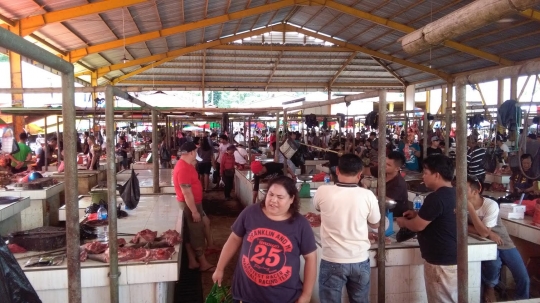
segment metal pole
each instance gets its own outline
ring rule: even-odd
[[[165,139],[164,137],[165,146],[168,148],[166,149],[170,149],[170,142],[169,125],[169,117],[167,116],[165,116]]]
[[[287,109],[284,109],[283,114],[283,138],[286,140],[288,140],[288,122]],[[286,158],[284,160],[283,167],[283,171],[285,176],[287,176],[287,169],[288,167],[287,162],[288,162]],[[279,150],[279,148],[276,149]]]
[[[80,242],[79,217],[77,165],[76,135],[74,83],[74,77],[73,66],[71,65],[72,71],[62,75],[62,110],[64,130],[64,151],[65,175],[64,186],[66,206],[66,237],[67,241],[66,245],[67,251],[66,257],[67,261],[68,281],[68,301],[71,303],[81,303],[81,284],[80,261],[80,254],[79,250]]]
[[[110,303],[119,303],[119,281],[118,254],[117,231],[116,180],[116,169],[115,165],[112,165],[116,161],[114,152],[107,152],[107,161],[110,165],[107,165],[107,182],[108,200],[109,244],[109,254],[110,258],[109,265],[110,297]],[[106,133],[108,134],[106,138],[106,147],[108,151],[113,151],[115,147],[113,132],[114,134],[114,98],[112,86],[107,86],[105,93],[106,105],[106,114],[105,118],[106,122]]]
[[[45,136],[45,144],[44,151],[45,159],[44,166],[44,171],[47,172],[48,170],[49,160],[48,162],[49,152],[49,146],[47,138],[48,132],[48,125],[47,120],[48,116],[45,116],[44,120],[44,124],[45,132],[44,130]]]
[[[58,150],[57,155],[57,159],[58,166],[61,160],[60,140],[59,122],[59,116],[56,116],[56,124],[57,132],[56,130],[57,136]]]
[[[276,144],[274,156],[274,162],[278,162],[278,155],[280,144],[279,127],[279,113],[276,113],[276,126],[275,130],[276,134]]]
[[[456,166],[456,182],[457,186],[456,191],[457,200],[456,211],[457,235],[457,253],[458,285],[458,303],[464,303],[468,302],[468,251],[467,218],[467,134],[466,105],[466,90],[464,82],[456,82]]]
[[[65,180],[66,222],[66,242],[67,255],[66,253],[68,276],[68,301],[71,303],[81,303],[81,295],[80,256],[79,250],[80,240],[78,205],[78,189],[76,154],[76,135],[71,131],[67,131],[65,138]],[[64,118],[64,128],[70,130],[75,130],[75,108],[74,83],[75,79],[74,74],[74,68],[72,64],[54,55],[46,50],[31,43],[7,30],[0,28],[0,46],[48,66],[62,72],[62,114]]]
[[[386,142],[385,138],[386,130],[386,117],[387,109],[386,90],[380,90],[379,99],[379,108],[378,129],[379,133],[378,148],[378,197],[380,212],[383,217],[386,213],[386,164]],[[385,231],[384,216],[379,226],[378,235],[377,261],[378,277],[378,303],[384,303],[386,290],[385,289]]]
[[[427,108],[424,112],[423,127],[423,149],[422,147],[423,158],[425,158],[427,157],[428,139],[428,130],[429,124],[428,117],[428,113]]]
[[[157,111],[152,109],[152,148],[151,146],[153,161],[152,160],[153,168],[153,193],[160,193],[159,180],[159,162],[158,147],[159,141],[158,143],[157,128]]]
[[[248,163],[251,163],[252,154],[251,149],[252,151],[251,146],[252,137],[251,128],[251,115],[248,119]]]
[[[446,126],[445,147],[445,155],[449,157],[450,145],[450,136],[452,127],[453,95],[453,83],[448,81],[447,86],[447,106],[445,114]]]

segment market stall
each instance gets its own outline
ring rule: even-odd
[[[43,226],[56,225],[58,224],[58,212],[61,202],[60,193],[64,192],[64,182],[59,182],[55,184],[51,182],[42,186],[32,187],[32,189],[24,189],[24,183],[14,183],[7,185],[5,190],[0,191],[0,197],[28,197],[30,200],[30,206],[21,211],[21,230],[25,230]]]
[[[30,198],[26,197],[0,197],[0,235],[6,235],[12,232],[21,230],[22,227],[21,212],[31,206]]]
[[[82,170],[77,170],[78,188],[78,194],[83,195],[88,194],[92,188],[98,184],[98,172],[94,171]],[[44,177],[51,177],[61,182],[65,181],[65,174],[56,172],[52,173],[48,172],[44,173]]]
[[[386,252],[385,269],[386,280],[393,282],[386,285],[385,302],[425,302],[427,299],[425,290],[423,265],[424,261],[421,256],[418,241],[414,239],[399,243],[395,240],[395,234],[386,239],[391,243],[385,245]],[[491,240],[470,236],[468,237],[469,295],[468,302],[473,303],[481,302],[481,274],[481,261],[496,259],[497,253],[497,244]],[[371,270],[370,302],[376,302],[378,289],[377,280],[377,255],[378,243],[373,243],[369,251]],[[304,215],[311,213],[317,214],[312,202],[312,198],[301,198],[300,203],[300,213]],[[312,227],[314,232],[317,245],[317,268],[319,268],[320,258],[322,251],[320,235],[320,227]],[[319,297],[317,279],[313,292],[311,302],[316,303],[320,302]],[[348,302],[347,291],[342,291],[342,302]],[[259,196],[261,200],[264,196],[266,191],[260,189]],[[315,195],[315,190],[311,190],[311,196]],[[396,223],[393,230],[399,230]],[[301,267],[300,272],[304,272]],[[301,262],[303,267],[303,258]]]
[[[119,292],[120,302],[157,302],[162,303],[173,302],[174,282],[178,280],[180,270],[181,250],[181,244],[176,244],[170,259],[163,260],[137,261],[132,260],[119,263]],[[166,195],[141,197],[138,209],[128,210],[128,217],[118,220],[118,234],[135,234],[145,229],[157,232],[158,236],[170,229],[181,232],[182,222],[182,211],[174,196]],[[25,267],[30,255],[46,254],[46,252],[30,252],[14,254],[43,303],[68,302],[68,279],[66,261],[57,266],[35,267]],[[109,287],[109,264],[93,260],[89,259],[81,263],[82,297],[84,302],[110,302]],[[118,236],[129,242],[134,236]]]

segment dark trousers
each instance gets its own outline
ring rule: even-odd
[[[234,176],[224,176],[222,177],[225,184],[224,187],[225,198],[230,198],[231,196],[231,192],[233,188],[234,182]]]

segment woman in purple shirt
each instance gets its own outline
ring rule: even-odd
[[[240,247],[240,253],[234,274],[232,286],[232,291],[234,302],[253,303],[277,302],[284,303],[291,303],[296,302],[305,303],[310,302],[311,296],[316,278],[316,245],[312,229],[306,218],[299,214],[299,197],[295,182],[289,178],[282,175],[271,180],[268,185],[268,192],[264,201],[259,204],[252,205],[243,210],[232,227],[232,232],[223,248],[215,271],[213,275],[213,281],[221,285],[224,268]],[[304,282],[300,278],[300,256],[304,256]]]

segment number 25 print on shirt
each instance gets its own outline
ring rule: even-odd
[[[251,244],[247,255],[242,255],[242,267],[245,273],[252,281],[261,286],[274,286],[279,285],[287,281],[292,276],[292,270],[291,266],[286,266],[286,254],[292,251],[293,247],[291,242],[288,237],[274,230],[265,228],[257,228],[250,233],[247,240]]]

